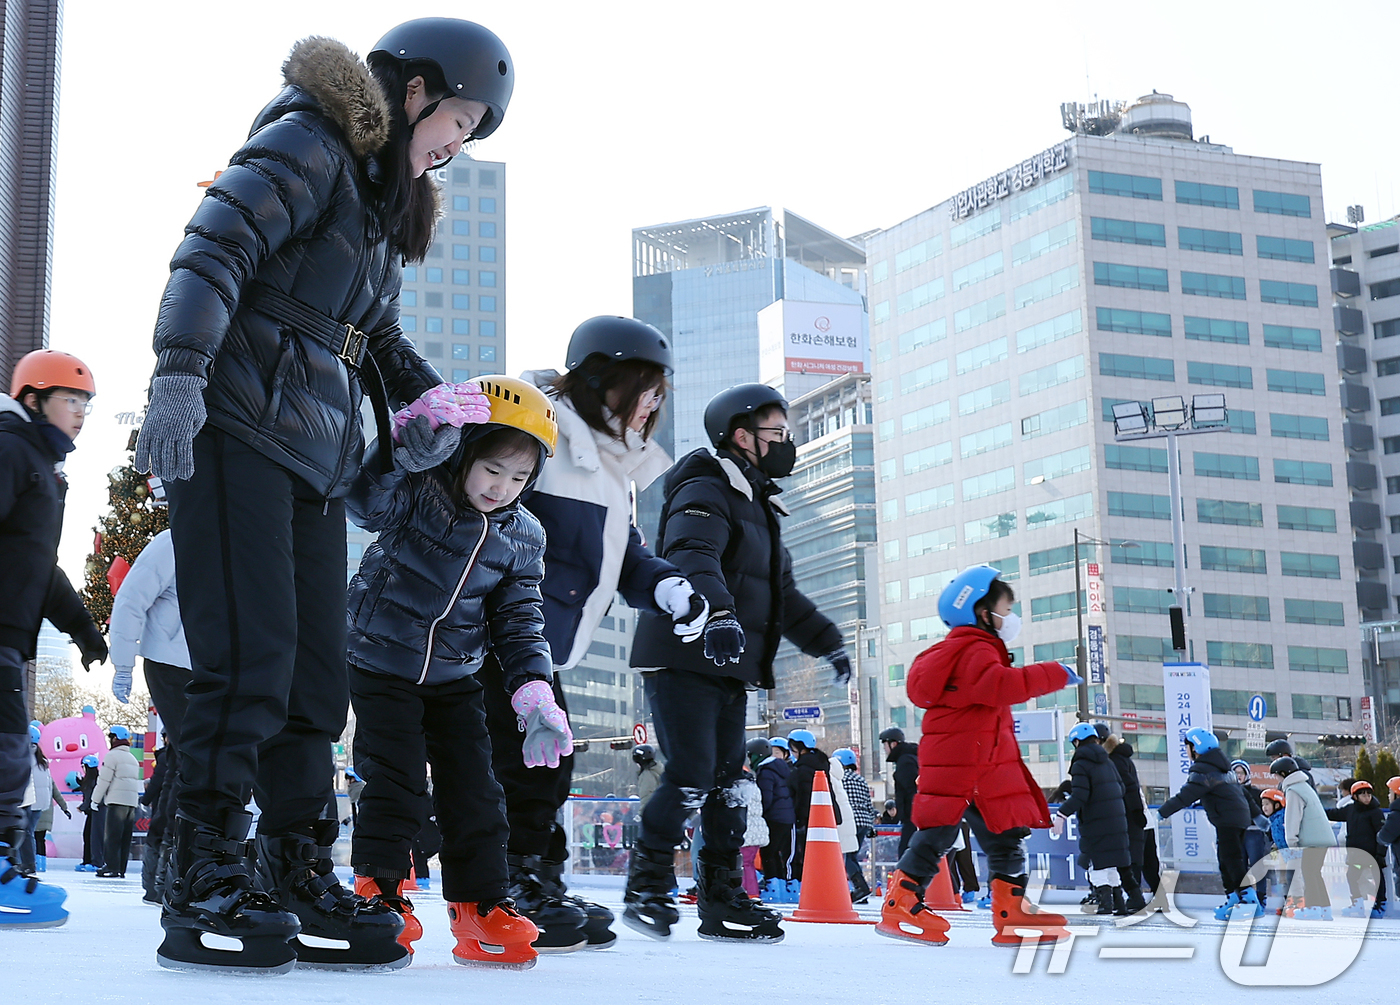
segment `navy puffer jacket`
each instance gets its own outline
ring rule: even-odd
[[[1199,801],[1206,812],[1209,822],[1214,826],[1247,829],[1252,821],[1249,802],[1220,749],[1216,748],[1201,753],[1191,765],[1186,781],[1178,792],[1161,805],[1158,813],[1163,820],[1176,812]]]
[[[788,781],[792,765],[783,757],[771,756],[759,765],[755,774],[762,798],[765,819],[770,825],[791,826],[796,822],[794,804]]]
[[[286,87],[257,117],[247,141],[205,193],[173,258],[155,329],[156,376],[193,374],[208,380],[204,396],[209,422],[306,480],[317,492],[333,498],[346,494],[364,451],[360,428],[361,382],[329,347],[242,304],[253,280],[270,287],[342,323],[349,323],[369,335],[368,349],[384,379],[392,412],[441,380],[399,329],[401,254],[390,245],[376,209],[378,157],[389,139],[388,99],[366,68],[341,42],[312,37],[296,45],[283,68]]]
[[[447,683],[476,673],[489,650],[501,664],[507,691],[512,692],[530,680],[552,680],[552,659],[543,631],[540,590],[546,536],[534,516],[515,504],[485,515],[457,498],[450,483],[450,463],[418,474],[399,469],[377,477],[376,448],[372,449],[345,502],[351,519],[366,530],[379,532],[379,539],[367,549],[349,590],[349,661],[363,669],[429,685]]]
[[[1123,799],[1123,787],[1118,769],[1110,760],[1108,752],[1098,743],[1081,741],[1075,751],[1070,766],[1072,792],[1057,812],[1066,817],[1077,814],[1080,852],[1090,859],[1092,868],[1101,869],[1129,866],[1131,862],[1127,819]]]

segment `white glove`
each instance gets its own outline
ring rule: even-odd
[[[672,576],[661,580],[655,588],[654,597],[658,607],[672,616],[674,632],[685,642],[692,642],[700,637],[708,619],[710,609],[707,598],[695,591],[687,579]]]
[[[133,667],[116,667],[114,674],[111,689],[115,698],[123,704],[128,704],[133,682]]]
[[[1059,838],[1064,830],[1066,818],[1057,813],[1053,818],[1050,830],[1052,837]]]

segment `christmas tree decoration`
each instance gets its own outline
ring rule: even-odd
[[[113,597],[129,569],[151,538],[168,527],[168,510],[156,497],[156,493],[148,481],[149,475],[136,471],[129,456],[127,465],[114,469],[109,475],[109,509],[94,529],[94,549],[85,564],[82,598],[97,623],[105,629],[110,619]],[[126,449],[135,452],[135,434],[134,430]]]

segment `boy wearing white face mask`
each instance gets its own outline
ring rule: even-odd
[[[1010,706],[1081,681],[1067,664],[1048,662],[1013,668],[1007,646],[1020,632],[1020,618],[1013,610],[1014,592],[991,566],[974,566],[960,573],[941,593],[938,613],[951,630],[947,636],[914,659],[906,689],[913,704],[925,709],[919,752],[919,779],[911,817],[918,828],[889,882],[878,934],[937,946],[947,942],[948,923],[923,904],[924,892],[967,820],[988,860],[996,945],[1019,946],[1022,940],[1015,929],[1038,928],[1044,942],[1068,938],[1065,917],[1036,910],[1025,898],[1027,863],[1025,841],[1031,827],[1048,828],[1052,821],[1042,792],[1021,759]]]

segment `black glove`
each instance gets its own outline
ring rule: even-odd
[[[738,664],[745,649],[745,635],[741,625],[729,611],[720,611],[710,618],[704,629],[704,651],[706,658],[713,660],[717,666],[723,666],[727,663]]]
[[[844,648],[827,654],[823,657],[831,664],[834,670],[834,684],[843,685],[850,681],[853,671],[851,662]]]
[[[445,423],[441,425],[434,431],[427,416],[418,415],[403,426],[399,434],[399,444],[393,451],[395,463],[409,471],[418,472],[430,469],[448,460],[457,448],[462,433],[459,427]]]
[[[73,642],[79,647],[84,670],[90,672],[91,664],[105,662],[109,654],[108,646],[95,624],[90,622],[72,636]]]

